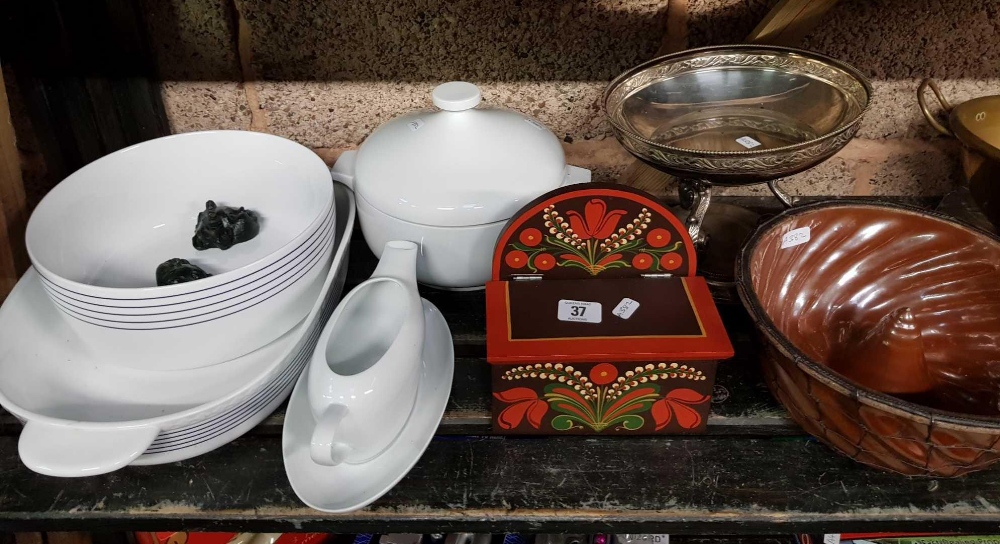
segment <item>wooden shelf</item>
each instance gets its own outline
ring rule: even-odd
[[[717,397],[705,436],[688,437],[604,438],[570,437],[530,438],[490,436],[482,293],[449,293],[427,290],[423,294],[441,308],[452,328],[459,356],[450,405],[435,439],[411,474],[372,507],[349,515],[330,515],[311,510],[298,501],[286,480],[280,451],[281,411],[246,436],[212,453],[180,463],[148,467],[130,467],[109,475],[78,479],[60,479],[35,475],[21,464],[17,454],[18,423],[9,414],[0,419],[0,531],[63,530],[177,530],[378,532],[515,531],[534,533],[579,532],[702,534],[741,534],[814,533],[868,530],[994,532],[1000,520],[1000,470],[991,470],[954,480],[910,479],[865,468],[809,438],[785,416],[760,379],[753,331],[739,307],[723,308],[723,315],[736,348],[736,357],[720,364]],[[369,276],[376,262],[359,236],[353,243],[348,288]]]
[[[575,437],[540,439],[494,439],[487,437],[443,437],[434,441],[410,475],[368,510],[346,515],[324,515],[301,505],[285,480],[278,437],[246,437],[199,459],[157,467],[133,467],[111,475],[73,481],[36,476],[19,466],[15,437],[0,438],[0,460],[4,490],[0,530],[177,530],[381,532],[609,532],[691,534],[814,533],[869,530],[995,531],[1000,482],[995,473],[937,483],[936,491],[929,480],[903,478],[863,468],[808,439],[738,437],[593,439]]]

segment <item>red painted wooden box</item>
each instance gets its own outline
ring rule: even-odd
[[[616,435],[693,433],[704,432],[718,360],[731,357],[734,352],[704,278],[696,276],[696,251],[682,223],[660,203],[644,192],[611,184],[586,184],[557,189],[530,203],[511,219],[498,241],[494,254],[492,281],[486,285],[488,360],[492,368],[494,431],[512,434],[591,434]]]

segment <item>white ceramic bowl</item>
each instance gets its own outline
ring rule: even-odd
[[[331,225],[307,252],[303,254],[288,269],[281,272],[255,290],[203,308],[153,314],[126,314],[109,312],[107,308],[97,311],[70,304],[47,288],[49,295],[65,313],[79,320],[107,327],[134,330],[153,330],[183,327],[222,318],[238,312],[251,311],[259,304],[272,299],[293,300],[297,293],[307,288],[321,272],[322,267],[328,257],[333,240],[333,226]],[[283,302],[279,300],[277,312],[259,318],[261,322],[282,322],[284,313],[292,312],[291,319],[302,319],[297,311],[282,306]],[[237,334],[241,331],[230,331]]]
[[[318,230],[332,204],[333,192],[329,172],[321,159],[302,145],[276,136],[244,131],[213,131],[174,135],[145,142],[108,155],[75,172],[50,191],[34,211],[27,226],[26,245],[33,265],[48,282],[78,295],[102,301],[140,301],[141,306],[186,301],[224,292],[230,284],[281,260]],[[225,250],[195,251],[191,242],[197,218],[208,200],[255,210],[261,218],[261,233],[252,240]],[[160,287],[155,286],[155,269],[161,262],[174,257],[187,258],[214,275],[196,282]]]
[[[243,434],[266,417],[287,395],[295,378],[310,356],[324,324],[336,305],[346,277],[348,249],[355,218],[351,191],[337,188],[338,219],[332,270],[321,281],[322,289],[302,324],[271,344],[239,360],[195,371],[173,372],[148,372],[105,365],[67,328],[58,311],[47,304],[36,274],[29,270],[0,310],[0,404],[27,425],[19,441],[20,457],[32,470],[54,476],[86,476],[113,471],[127,464],[154,464],[180,461],[207,452]]]
[[[291,282],[265,294],[236,302],[231,306],[198,316],[173,319],[168,316],[158,316],[149,322],[131,322],[100,320],[78,313],[70,314],[65,307],[60,307],[67,322],[104,362],[112,365],[145,370],[178,370],[195,369],[223,363],[256,350],[280,337],[298,324],[314,304],[330,266],[330,257],[334,248],[332,228],[319,253],[297,273]]]
[[[407,221],[383,212],[371,204],[360,192],[357,199],[358,215],[366,242],[373,253],[380,258],[385,244],[392,240],[408,240],[420,245],[420,256],[417,265],[417,275],[421,283],[440,289],[453,290],[480,289],[491,276],[493,254],[497,240],[509,218],[485,224],[462,226],[435,226]],[[567,176],[564,184],[590,182],[590,171],[567,165]]]
[[[313,236],[285,258],[264,270],[228,285],[231,289],[226,290],[214,289],[219,293],[186,302],[169,302],[150,306],[137,299],[124,306],[115,301],[99,300],[68,291],[42,277],[42,282],[51,299],[67,313],[85,320],[97,320],[112,323],[154,323],[164,321],[185,319],[214,314],[248,300],[259,300],[274,294],[300,279],[307,280],[301,273],[308,268],[325,249],[325,243],[334,225],[334,213],[331,209],[323,225]]]
[[[447,289],[476,288],[490,277],[494,247],[507,220],[482,225],[445,227],[432,226],[404,221],[386,214],[372,206],[366,199],[359,195],[356,199],[358,216],[366,242],[373,253],[380,259],[386,243],[393,240],[410,240],[420,245],[420,257],[417,262],[417,275],[421,282],[433,287]]]

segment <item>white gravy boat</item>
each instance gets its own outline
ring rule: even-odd
[[[355,288],[342,300],[324,329],[308,368],[308,398],[316,424],[311,441],[311,456],[315,463],[330,466],[342,463],[355,464],[367,462],[382,453],[399,435],[413,411],[421,374],[425,324],[422,306],[416,283],[417,245],[411,242],[391,241],[386,244],[377,267],[371,278]]]

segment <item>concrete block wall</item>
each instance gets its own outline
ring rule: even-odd
[[[297,140],[331,161],[343,150],[356,147],[375,127],[401,113],[430,105],[429,93],[436,83],[461,78],[481,85],[485,100],[533,115],[563,137],[570,162],[595,169],[597,179],[614,180],[633,162],[612,137],[602,117],[599,98],[608,81],[629,67],[654,57],[662,49],[741,42],[777,0],[590,0],[224,0],[143,0],[150,35],[163,82],[163,97],[174,132],[219,128],[259,129]],[[811,195],[941,195],[959,181],[958,146],[927,128],[915,103],[916,86],[925,75],[943,79],[943,89],[955,102],[1000,90],[1000,3],[973,0],[842,0],[802,46],[854,64],[873,79],[876,99],[858,138],[833,159],[784,183],[790,192]],[[764,194],[762,187],[729,190],[729,194]]]

